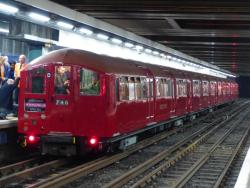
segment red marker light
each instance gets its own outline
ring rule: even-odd
[[[89,141],[90,145],[94,146],[95,145],[96,145],[98,141],[96,137],[91,137]]]
[[[30,142],[34,142],[35,141],[35,137],[32,135],[31,134],[28,138],[28,139]]]

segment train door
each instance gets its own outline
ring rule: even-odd
[[[51,74],[51,83],[50,81],[51,86],[49,91],[50,101],[50,123],[48,129],[49,129],[49,133],[68,133],[70,134],[74,132],[74,126],[72,125],[73,119],[72,119],[74,111],[73,109],[74,105],[74,100],[73,102],[74,97],[73,90],[73,68],[72,66],[64,65],[51,65],[51,71],[55,74]]]
[[[150,124],[154,123],[155,112],[153,111],[155,110],[154,107],[155,109],[154,104],[155,104],[154,99],[155,101],[154,96],[154,91],[155,93],[154,88],[155,88],[154,85],[154,80],[152,76],[150,75],[149,74],[147,79],[149,88],[148,93],[148,114],[146,118],[147,118],[147,121],[148,125],[152,125]]]

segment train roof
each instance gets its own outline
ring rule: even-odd
[[[145,75],[147,70],[153,73],[154,76],[179,75],[177,76],[184,77],[194,76],[197,77],[206,77],[207,79],[211,78],[215,78],[211,76],[186,71],[178,70],[166,67],[151,64],[147,64],[140,62],[131,60],[127,60],[120,58],[112,57],[104,55],[94,54],[96,53],[88,52],[83,50],[68,48],[64,48],[66,49],[57,50],[49,53],[36,59],[29,64],[29,67],[38,65],[43,64],[57,64],[59,63],[65,65],[72,65],[70,64],[80,65],[93,70],[104,73],[110,73],[130,75]]]

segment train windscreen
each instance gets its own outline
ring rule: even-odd
[[[26,81],[26,93],[40,94],[44,94],[45,92],[45,82],[46,70],[42,67],[38,67],[38,68],[28,71],[28,75]]]

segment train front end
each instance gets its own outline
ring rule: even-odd
[[[76,131],[72,121],[73,101],[72,66],[64,64],[63,60],[51,61],[45,61],[42,59],[30,64],[21,74],[19,100],[18,123],[18,132],[20,133],[19,142],[23,147],[32,148],[39,148],[43,154],[68,155],[76,155],[77,151],[76,144]],[[47,141],[53,143],[60,143],[54,146],[53,144],[48,147],[46,145]]]

